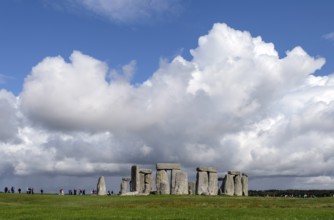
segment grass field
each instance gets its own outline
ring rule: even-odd
[[[216,219],[334,219],[334,197],[320,198],[280,198],[258,197],[233,197],[217,196],[213,197],[203,196],[157,196],[159,195],[126,197],[114,196],[69,196],[47,195],[6,194],[0,193],[0,219],[109,219]]]

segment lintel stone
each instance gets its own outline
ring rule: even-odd
[[[208,172],[217,173],[217,169],[213,167],[197,167],[197,169],[196,170],[200,172]]]
[[[152,174],[152,170],[150,169],[141,169],[140,168],[139,173],[146,174]]]
[[[181,165],[178,163],[157,163],[156,165],[156,169],[159,170],[181,170]]]
[[[238,171],[228,171],[228,174],[233,175],[240,175],[240,172]]]

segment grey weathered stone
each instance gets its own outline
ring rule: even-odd
[[[153,191],[153,187],[152,182],[153,182],[152,178],[152,174],[146,174],[145,177],[144,183],[144,187],[143,192],[146,193],[151,193],[149,192]]]
[[[125,181],[123,177],[121,184],[121,185],[120,189],[121,187],[120,194],[124,194],[127,193],[128,182],[126,179]]]
[[[139,171],[139,173],[148,174],[152,174],[152,170],[150,169],[142,169],[142,167]]]
[[[218,193],[218,177],[217,173],[213,172],[208,172],[208,180],[209,178],[208,185],[208,194],[211,195],[217,195]]]
[[[244,172],[242,174],[243,176],[247,176],[248,178],[248,173]]]
[[[178,170],[178,171],[175,172],[175,189],[174,191],[176,195],[183,195],[188,194],[188,176],[186,172]]]
[[[160,185],[162,176],[160,175],[162,175],[161,172],[163,171],[156,171],[156,179],[155,177],[156,183],[155,181],[156,186],[156,190],[157,194],[160,194]]]
[[[248,176],[244,175],[241,177],[242,187],[242,192],[243,196],[248,196]]]
[[[217,169],[213,167],[197,167],[196,171],[197,170],[199,172],[210,172],[217,173]]]
[[[132,192],[136,191],[140,191],[140,184],[139,173],[139,169],[137,165],[133,165],[131,169],[131,182],[130,191]]]
[[[169,193],[174,194],[175,194],[175,187],[176,181],[175,183],[176,172],[180,170],[171,170],[171,180],[170,184],[171,188],[171,192]]]
[[[166,171],[164,170],[158,170],[156,176],[156,181],[157,193],[160,194],[170,194],[170,188],[168,175]]]
[[[155,191],[154,190],[155,183],[155,179],[153,173],[150,175],[151,183],[151,192]]]
[[[140,173],[139,171],[139,181],[140,183],[138,192],[141,193],[143,193],[145,189],[145,175],[144,173]]]
[[[196,183],[194,182],[188,182],[188,191],[190,195],[195,195],[196,189]]]
[[[178,163],[157,163],[156,165],[156,169],[159,170],[181,170],[181,165]]]
[[[97,185],[97,195],[105,195],[107,194],[106,189],[105,181],[104,176],[100,176],[102,177],[99,177]]]
[[[233,175],[240,175],[240,172],[238,171],[228,171],[228,174]]]
[[[234,195],[234,175],[228,174],[226,175],[225,175],[223,187],[223,193],[226,195]]]
[[[241,177],[240,175],[236,175],[234,178],[234,195],[238,196],[242,196],[242,188]]]
[[[199,195],[204,195],[202,194],[207,195],[208,193],[208,176],[207,172],[197,172],[196,190],[196,194]]]

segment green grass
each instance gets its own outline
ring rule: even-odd
[[[231,197],[217,196],[213,197],[203,196],[157,196],[159,195],[126,197],[114,196],[67,196],[49,195],[3,194],[0,194],[0,219],[109,219],[155,219],[159,220],[168,219],[334,219],[334,198],[330,197],[324,198],[307,198],[309,199],[287,198],[251,197]]]

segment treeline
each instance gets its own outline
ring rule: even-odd
[[[261,196],[266,197],[264,196],[277,197],[294,197],[305,198],[324,197],[333,197],[334,195],[334,190],[297,190],[293,189],[285,190],[277,190],[271,189],[273,190],[249,190],[249,196]]]

